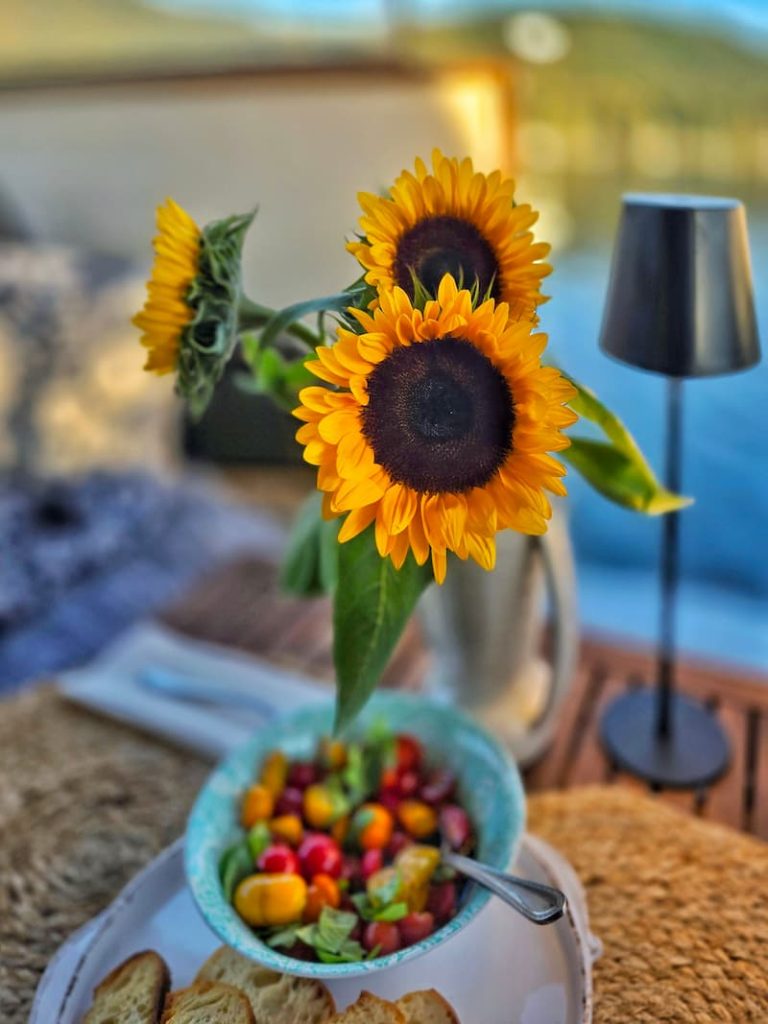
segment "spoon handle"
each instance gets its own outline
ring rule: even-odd
[[[557,920],[563,915],[567,900],[563,892],[548,885],[511,875],[467,857],[445,850],[442,854],[442,862],[492,892],[517,910],[530,921],[537,924],[546,924]]]

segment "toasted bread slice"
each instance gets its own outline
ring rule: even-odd
[[[335,1013],[335,1004],[332,996],[323,983],[317,980],[281,974],[257,964],[228,947],[221,947],[203,964],[196,977],[196,981],[221,982],[237,987],[249,1000],[256,1024],[325,1024]]]
[[[170,975],[165,961],[154,951],[144,951],[133,955],[113,969],[100,983],[94,991],[93,1003],[83,1019],[83,1024],[113,1024],[116,1020],[123,1024],[158,1024],[166,995],[170,986]]]
[[[212,982],[197,982],[189,987],[170,994],[167,998],[160,1024],[254,1024],[254,1019],[248,999],[237,989],[230,985]]]
[[[459,1018],[448,1001],[434,989],[429,989],[409,993],[398,999],[396,1004],[403,1014],[407,1024],[460,1024]]]
[[[407,1024],[403,1013],[395,1004],[382,999],[364,990],[356,1002],[332,1019],[333,1024]]]

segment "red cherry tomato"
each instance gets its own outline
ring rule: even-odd
[[[383,854],[381,848],[374,848],[365,851],[362,856],[361,863],[362,878],[366,881],[372,875],[383,867]]]
[[[432,913],[425,911],[423,912],[412,912],[399,921],[398,925],[403,945],[409,946],[421,941],[427,937],[434,931],[435,921]]]
[[[289,784],[282,792],[275,805],[274,812],[275,816],[296,815],[301,818],[303,811],[303,791],[299,788]]]
[[[318,874],[325,874],[337,879],[341,875],[342,865],[342,853],[337,843],[330,837],[321,833],[311,833],[304,838],[298,849],[298,855],[303,875],[309,879]]]
[[[440,769],[432,774],[420,789],[420,798],[426,802],[433,805],[441,803],[448,799],[453,795],[456,785],[456,779],[452,772],[445,769]]]
[[[444,840],[455,850],[461,849],[470,837],[471,828],[468,817],[463,808],[457,805],[446,805],[440,810],[439,819],[440,832]]]
[[[377,955],[384,956],[394,952],[401,948],[401,940],[398,926],[391,922],[371,922],[366,927],[363,933],[362,944],[366,950],[371,951],[379,947]]]
[[[422,750],[421,745],[415,737],[407,734],[399,734],[396,739],[396,760],[399,774],[411,770],[418,770],[422,761]]]
[[[260,871],[270,873],[301,874],[299,859],[294,851],[285,844],[276,843],[267,847],[258,859],[257,864]]]
[[[453,917],[456,911],[457,896],[455,883],[450,881],[430,885],[427,902],[427,909],[433,916],[436,923],[442,925]]]
[[[421,782],[418,772],[411,770],[406,770],[399,775],[398,782],[398,790],[401,797],[406,798],[413,797],[419,790]]]
[[[321,773],[317,765],[311,762],[294,762],[289,768],[287,778],[287,784],[302,790],[319,781]]]
[[[414,842],[404,831],[395,830],[386,849],[386,855],[389,860],[394,860],[401,851]]]

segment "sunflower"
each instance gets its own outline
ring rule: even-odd
[[[134,317],[133,322],[143,333],[141,343],[150,350],[144,369],[159,374],[176,372],[183,330],[195,316],[195,310],[187,303],[187,294],[198,272],[202,234],[195,222],[183,208],[168,197],[165,204],[157,208],[157,225],[159,232],[153,243],[156,256],[150,280],[147,285],[148,297],[142,310]]]
[[[444,273],[449,273],[465,288],[477,287],[478,295],[509,304],[512,319],[534,318],[536,307],[546,299],[540,292],[540,282],[552,269],[541,261],[549,252],[548,244],[535,242],[530,229],[539,216],[528,204],[515,205],[514,182],[497,172],[487,175],[474,171],[471,159],[448,159],[438,150],[433,151],[433,173],[417,158],[414,174],[403,170],[386,198],[363,192],[358,197],[364,213],[359,222],[363,237],[346,245],[366,270],[365,280],[380,292],[398,286],[415,300],[415,279],[433,296]]]
[[[474,310],[470,290],[459,290],[451,275],[442,277],[436,296],[419,311],[401,287],[382,293],[376,311],[350,310],[363,330],[359,335],[340,326],[334,346],[317,350],[318,359],[305,365],[318,377],[337,389],[320,386],[303,388],[294,415],[305,422],[296,434],[306,461],[318,467],[318,488],[324,492],[324,514],[329,517],[347,514],[338,538],[346,542],[374,523],[377,549],[400,569],[410,549],[420,565],[431,555],[435,578],[441,583],[446,575],[446,551],[473,558],[487,570],[495,565],[495,532],[508,527],[532,535],[544,533],[552,510],[544,490],[564,496],[564,467],[549,454],[570,444],[561,431],[577,419],[564,405],[576,392],[558,371],[539,364],[547,337],[531,333],[531,324],[513,319],[507,304],[488,299]]]
[[[176,390],[188,400],[193,415],[199,415],[209,403],[214,389],[235,349],[238,330],[238,308],[242,297],[240,259],[244,237],[254,214],[231,217],[213,222],[201,230],[187,212],[169,198],[157,211],[158,236],[154,240],[155,260],[148,286],[148,296],[143,308],[132,321],[143,332],[141,342],[149,351],[144,369],[158,374],[177,373]]]

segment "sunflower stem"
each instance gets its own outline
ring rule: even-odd
[[[242,296],[238,308],[238,330],[242,331],[262,328],[276,315],[278,311]],[[301,343],[300,348],[294,345],[287,351],[281,346],[275,346],[283,349],[285,355],[306,355],[308,351],[313,351],[321,342],[321,338],[307,326],[299,322],[295,322],[285,326],[284,333]]]

